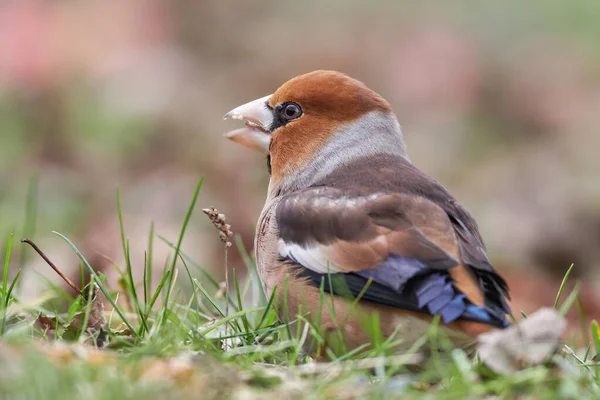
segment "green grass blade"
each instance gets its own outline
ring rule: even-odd
[[[359,302],[366,292],[370,286],[372,282],[372,278],[369,278],[359,293],[352,302],[350,308],[349,306],[349,311],[345,317],[342,324],[340,325],[345,326],[346,322],[347,323],[349,318],[354,311],[354,310],[357,306]]]
[[[585,362],[587,362],[590,354],[591,348],[591,342],[587,344],[586,350],[582,359]]]
[[[183,265],[191,285],[193,289],[194,286],[194,279],[192,275],[191,271],[185,259],[180,252],[179,254],[176,254],[182,262]],[[196,302],[197,308],[199,310],[202,308],[201,303],[197,295],[196,294],[196,290],[194,290],[194,298]],[[240,309],[236,309],[237,312]]]
[[[155,232],[155,226],[152,220],[150,227],[148,241],[147,251],[145,259],[145,263],[144,276],[144,300],[147,305],[149,303],[148,298],[150,291],[151,293],[152,288],[153,258],[154,236]]]
[[[128,320],[124,314],[117,305],[110,295],[107,290],[104,286],[96,272],[91,266],[77,247],[65,236],[58,232],[53,231],[53,233],[59,236],[70,246],[80,259],[90,274],[94,279],[98,285],[100,289],[104,295],[113,307],[115,311],[133,335],[137,335],[135,330]]]
[[[152,297],[148,306],[148,313],[150,312],[158,299],[166,282],[170,275],[169,271],[165,271]]]
[[[252,256],[249,254],[244,246],[240,236],[237,234],[234,240],[236,245],[236,247],[244,262],[255,284],[255,286],[260,294],[260,304],[265,304],[267,301],[266,295],[263,289],[262,285],[256,264]]]
[[[19,269],[15,275],[8,290],[6,295],[8,300],[9,299],[10,299],[12,295],[13,289],[14,291],[15,286],[19,279],[22,272],[22,269]],[[6,305],[7,308],[8,304],[8,302]]]
[[[230,322],[233,322],[239,318],[243,317],[243,316],[251,313],[255,313],[259,311],[262,311],[263,307],[252,308],[243,310],[229,315],[224,317],[200,332],[201,335],[204,336],[215,329]]]
[[[84,310],[84,318],[82,322],[78,337],[80,338],[84,335],[88,325],[89,320],[89,316],[90,316],[93,303],[94,284],[94,280],[93,275],[90,280],[87,297],[87,301]]]
[[[6,250],[4,268],[3,272],[2,289],[2,300],[4,308],[6,308],[8,304],[7,292],[8,290],[8,275],[9,271],[13,240],[15,235],[11,233],[8,240]]]
[[[554,303],[553,308],[556,309],[558,308],[558,304],[565,286],[568,279],[575,264],[571,264],[571,265],[566,272],[564,276],[560,286]]]
[[[203,276],[211,285],[214,289],[219,290],[220,288],[220,283],[209,273],[202,267],[197,263],[192,260],[185,252],[179,250],[179,256],[183,263],[185,268],[188,265],[192,265],[196,271],[200,272]],[[160,235],[158,235],[159,239],[169,246],[176,251],[176,245]],[[230,306],[234,308],[236,312],[239,311],[234,301],[231,297],[227,296],[227,300]],[[189,267],[186,271],[190,275],[191,273]]]
[[[216,310],[219,315],[223,318],[226,318],[227,316],[223,309],[218,305],[216,301],[206,290],[200,283],[197,279],[193,279],[194,284],[201,292],[210,303]],[[241,327],[238,325],[236,321],[232,321],[237,325],[235,327],[237,331],[242,331]]]
[[[209,320],[213,319],[213,316],[212,316],[207,313],[206,313],[193,309],[189,303],[187,306],[176,304],[173,308],[180,309],[186,312],[186,314],[192,314],[203,319],[208,321]]]
[[[195,277],[193,281],[195,286],[204,296],[222,318],[226,317],[225,311],[219,306],[217,302],[206,290],[197,279],[196,280]]]
[[[220,286],[218,281],[215,279],[198,264],[191,259],[184,251],[180,251],[178,256],[185,260],[202,274],[215,289],[219,289]],[[167,239],[160,235],[158,235],[158,238],[174,250],[176,250],[176,245]]]
[[[175,270],[178,258],[185,233],[192,214],[195,207],[198,196],[200,191],[203,184],[204,176],[199,181],[194,192],[191,203],[185,216],[176,247],[175,252],[170,270],[169,281],[167,288],[167,292],[165,297],[162,322],[166,321],[166,316],[168,309],[168,304],[172,288]]]
[[[25,212],[25,221],[23,227],[23,237],[34,239],[36,231],[37,219],[37,209],[39,178],[36,174],[29,179],[27,190]],[[20,264],[21,268],[24,266],[27,260],[27,252],[20,252]]]
[[[133,270],[131,262],[130,245],[129,241],[126,237],[124,225],[121,197],[119,188],[117,187],[116,193],[117,209],[120,233],[122,247],[125,260],[126,276],[125,282],[127,282],[128,295],[129,295],[141,322],[141,325],[137,336],[143,336],[144,331],[148,331],[148,327],[145,319],[145,315],[140,304],[133,274]],[[144,289],[145,287],[145,281],[144,283]]]
[[[522,317],[525,319],[529,318],[528,317],[528,316],[525,312],[521,310],[520,312]],[[515,322],[516,324],[516,321]]]
[[[127,274],[128,290],[131,296],[141,323],[140,329],[138,333],[139,336],[143,336],[144,331],[148,332],[149,330],[146,320],[145,314],[143,308],[140,303],[134,281],[132,269],[130,261],[127,261]],[[130,243],[127,239],[126,250],[126,259],[130,260]]]
[[[233,277],[238,305],[238,310],[243,310],[243,306],[240,289],[238,280],[237,277],[236,270],[234,267],[233,272]],[[249,322],[247,317],[244,313],[241,318],[245,331],[249,333],[251,331]]]
[[[560,316],[565,316],[572,306],[577,299],[578,298],[579,290],[579,283],[578,281],[575,285],[575,286],[569,295],[563,303],[558,312]]]
[[[283,299],[283,314],[284,322],[287,323],[287,329],[288,339],[289,339],[293,338],[291,328],[289,323],[290,317],[289,318],[288,296],[288,289],[289,275],[286,274],[285,279],[284,277]]]
[[[281,323],[283,324],[278,324],[269,326],[261,329],[254,330],[253,332],[258,338],[255,343],[261,343],[265,336],[267,336],[278,330],[285,328],[285,324]],[[239,332],[231,335],[221,336],[220,339],[244,338],[248,335],[244,332]],[[261,307],[257,307],[260,309]],[[297,321],[293,321],[294,323]]]
[[[148,254],[146,250],[144,253],[144,257],[143,282],[143,288],[142,286],[143,292],[143,300],[145,305],[149,304],[148,303],[149,289],[147,284],[147,280],[148,274],[147,276],[148,268]]]
[[[5,333],[5,329],[7,314],[7,310],[9,303],[9,292],[11,292],[13,287],[16,280],[13,280],[13,285],[11,285],[11,289],[8,288],[8,275],[10,264],[10,260],[14,236],[15,235],[11,233],[8,240],[6,250],[1,292],[2,296],[2,315],[0,323],[0,335],[3,335]]]
[[[591,332],[594,345],[597,354],[600,354],[600,331],[598,323],[596,320],[593,320],[591,324]]]
[[[267,303],[264,311],[259,322],[256,326],[256,330],[261,328],[263,323],[272,309],[272,307],[274,300],[276,292],[274,289]]]
[[[216,310],[219,315],[224,318],[225,316],[225,312],[221,309],[217,303],[210,295],[197,279],[193,280],[195,286],[196,286],[211,304]]]
[[[583,303],[581,299],[581,296],[577,296],[577,303],[578,314],[583,343],[590,343],[589,332],[588,334],[587,323],[587,317],[585,309]]]

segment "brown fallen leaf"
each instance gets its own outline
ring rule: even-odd
[[[62,324],[57,317],[44,315],[40,312],[34,323],[36,327],[42,330],[47,331],[54,330],[58,327],[62,326]]]
[[[99,330],[105,328],[106,322],[104,316],[104,304],[101,299],[100,292],[98,285],[94,284],[94,288],[90,302],[91,304],[89,305],[90,309],[86,329]],[[88,306],[87,304],[83,312],[79,312],[75,315],[71,324],[79,328],[81,328],[85,318],[86,309]]]
[[[45,332],[46,335],[52,338],[58,336],[68,340],[70,339],[74,340],[78,338],[86,322],[84,333],[91,339],[90,343],[97,347],[105,347],[108,343],[108,332],[104,315],[104,303],[101,301],[99,287],[95,285],[90,305],[85,307],[83,312],[79,312],[75,313],[71,321],[61,321],[60,316],[53,316],[45,315],[40,312],[34,323],[35,327]],[[86,320],[87,307],[90,307],[89,314]],[[57,336],[57,329],[59,331]]]
[[[91,299],[84,309],[84,311],[76,314],[73,319],[70,327],[75,328],[80,331],[84,325],[87,311],[87,307],[90,307],[88,316],[87,317],[87,324],[85,327],[85,333],[89,335],[92,339],[92,343],[97,347],[102,348],[108,344],[108,330],[106,326],[106,321],[104,317],[104,303],[103,303],[98,285],[94,284],[94,288]]]
[[[68,324],[62,323],[57,316],[51,316],[45,315],[41,312],[40,312],[34,322],[34,327],[44,332],[46,336],[52,339],[57,336],[57,330],[59,331],[59,335],[63,334]]]

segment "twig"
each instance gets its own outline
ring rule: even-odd
[[[26,238],[21,239],[22,244],[23,243],[29,244],[44,260],[70,287],[80,295],[83,296],[83,294],[79,288],[66,276],[62,273],[46,255],[34,242]]]

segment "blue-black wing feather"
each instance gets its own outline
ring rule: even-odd
[[[354,298],[362,293],[361,300],[379,304],[432,315],[439,314],[445,324],[460,319],[485,323],[501,328],[509,325],[503,310],[492,307],[479,307],[468,300],[464,294],[453,287],[451,278],[447,272],[432,269],[418,260],[399,256],[391,255],[385,263],[375,269],[356,272],[325,274],[316,272],[304,267],[293,260],[289,259],[299,276],[306,277],[314,286],[319,287],[323,284],[324,290],[329,293]]]

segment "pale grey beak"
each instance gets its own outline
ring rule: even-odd
[[[273,115],[270,109],[268,108],[267,103],[271,96],[269,95],[245,104],[238,107],[225,114],[224,120],[231,119],[244,121],[245,127],[234,130],[229,132],[224,135],[228,139],[243,145],[249,148],[264,154],[268,154],[271,137],[269,130],[273,121]]]

